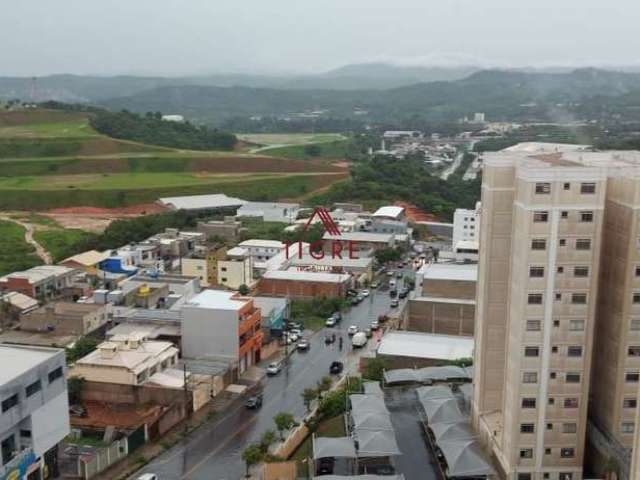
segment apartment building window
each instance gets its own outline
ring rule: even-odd
[[[26,396],[29,397],[33,395],[41,390],[41,384],[40,380],[36,380],[36,381],[27,386],[25,390]]]
[[[577,431],[577,424],[575,423],[564,423],[562,426],[562,432],[566,434],[575,434]]]
[[[528,304],[533,305],[541,305],[543,300],[543,295],[540,293],[532,293],[528,294]]]
[[[625,382],[628,383],[638,383],[640,380],[640,373],[638,372],[626,372],[625,375]]]
[[[587,302],[587,295],[584,293],[573,293],[571,296],[571,303],[574,304],[586,304]]]
[[[585,266],[578,266],[574,267],[574,276],[577,277],[588,277],[589,273],[589,267]]]
[[[555,372],[550,372],[550,379],[555,380],[557,376],[557,373]]]
[[[520,432],[523,433],[534,433],[535,431],[535,425],[532,423],[524,423],[520,425]]]
[[[553,327],[558,328],[560,325],[560,321],[558,320],[553,320]]]
[[[585,325],[585,321],[583,320],[570,320],[569,325],[569,330],[572,331],[584,331]]]
[[[573,397],[569,397],[564,399],[564,408],[578,408],[579,402],[578,403],[578,398]]]
[[[539,355],[539,347],[535,346],[526,346],[524,350],[524,353],[525,357],[538,357]]]
[[[633,397],[623,398],[623,408],[633,409],[637,408],[637,398]]]
[[[630,323],[630,330],[632,331],[636,331],[640,330],[640,319],[632,319]]]
[[[534,250],[545,250],[546,248],[546,240],[544,239],[532,239],[531,244],[531,249]]]
[[[146,378],[146,371],[143,371],[136,376],[136,383],[138,384],[143,384]]]
[[[551,348],[552,353],[558,353],[558,347],[556,346],[552,346],[552,350]]]
[[[545,448],[545,455],[551,455],[551,449],[549,448]]]
[[[0,444],[0,448],[2,456],[2,464],[5,465],[14,458],[17,451],[15,437],[13,434],[3,440]]]
[[[636,304],[640,303],[640,292],[634,292],[632,297],[632,301],[635,305]]]
[[[564,273],[564,267],[562,266],[558,266],[557,269],[557,273],[560,274]]]
[[[31,430],[29,430],[21,429],[19,433],[21,438],[30,438],[32,437],[32,433]]]
[[[531,266],[529,272],[529,277],[532,278],[540,278],[544,277],[544,267],[538,266]]]
[[[227,270],[227,268],[225,267],[221,267],[221,271],[226,272]]]
[[[582,355],[582,346],[569,346],[567,350],[567,356],[572,357],[581,357]]]
[[[592,211],[581,211],[580,214],[580,221],[583,222],[593,222],[594,215]]]
[[[635,275],[636,277],[640,277],[640,266],[636,266],[635,269]]]
[[[533,214],[533,218],[534,222],[545,223],[543,222],[548,222],[548,212],[546,211],[535,211]]]
[[[634,433],[635,428],[635,424],[631,422],[623,422],[621,425],[621,433],[626,434],[630,434]]]
[[[523,398],[522,401],[522,408],[536,408],[536,399],[534,398]]]
[[[564,183],[563,187],[565,191],[566,190],[570,190],[570,183]]]
[[[595,183],[581,183],[581,187],[580,192],[582,194],[593,194],[595,193],[596,187]]]
[[[572,458],[575,456],[575,452],[574,448],[561,448],[560,452],[560,456],[563,458]]]
[[[523,372],[523,383],[528,384],[533,384],[537,383],[538,379],[538,373],[536,372]]]
[[[532,480],[532,474],[530,473],[518,473],[517,480]]]
[[[629,346],[628,349],[628,356],[636,357],[640,357],[640,346]]]
[[[19,401],[19,397],[17,393],[7,398],[1,402],[1,407],[2,413],[3,413],[9,410],[15,406],[18,405]]]
[[[580,383],[580,373],[574,372],[567,372],[565,376],[565,382],[568,383]]]
[[[559,242],[559,246],[561,247],[565,247],[566,245],[566,239],[560,239]]]
[[[573,473],[571,472],[561,472],[560,474],[559,472],[558,480],[573,480]]]
[[[568,211],[561,211],[561,218],[566,219],[568,218]]]
[[[551,405],[555,405],[555,399],[553,397],[549,397],[548,400],[548,405],[553,406]]]
[[[525,449],[521,449],[520,452],[520,458],[527,459],[533,458],[533,449],[531,448],[527,448]]]
[[[63,367],[59,367],[48,373],[48,379],[49,383],[52,383],[63,376]]]
[[[562,294],[560,293],[555,293],[555,300],[557,301],[561,301],[562,299]]]
[[[576,250],[590,250],[591,246],[591,240],[589,239],[577,239],[576,242]]]
[[[536,183],[535,188],[535,193],[538,194],[549,194],[551,189],[551,184],[549,183]]]
[[[527,320],[526,325],[526,330],[529,331],[540,331],[541,329],[541,321],[539,320]]]
[[[548,423],[546,424],[546,428],[548,431],[552,431],[553,429],[553,425],[552,423]]]

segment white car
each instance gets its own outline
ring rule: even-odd
[[[352,325],[350,326],[349,326],[347,331],[348,335],[353,335],[357,333],[359,329],[358,328],[356,325]]]
[[[147,474],[143,474],[138,477],[137,476],[137,480],[158,480],[158,476],[156,474],[150,473],[145,473]]]
[[[298,336],[296,337],[301,337],[302,335],[302,331],[300,329],[294,328],[289,331],[289,334],[292,334]]]
[[[370,291],[366,289],[360,292],[363,297],[368,297],[370,295]]]
[[[292,331],[289,331],[287,335],[288,341],[287,343],[297,342],[300,336]]]
[[[267,366],[266,371],[267,375],[273,376],[278,374],[282,369],[282,362],[272,362]]]

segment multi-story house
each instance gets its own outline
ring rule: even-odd
[[[54,478],[58,476],[58,444],[70,433],[68,396],[65,375],[65,355],[63,350],[39,347],[7,345],[3,343],[0,347],[0,362],[2,366],[0,378],[0,478],[23,478],[27,479]]]

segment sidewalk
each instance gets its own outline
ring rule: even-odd
[[[156,441],[147,443],[121,460],[94,477],[92,480],[117,480],[126,479],[150,461],[172,447],[204,424],[215,419],[217,414],[229,409],[236,401],[241,401],[242,397],[223,391],[206,405],[186,420],[178,424]]]

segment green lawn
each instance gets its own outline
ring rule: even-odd
[[[340,140],[322,143],[317,143],[313,144],[315,150],[310,150],[310,145],[295,145],[271,148],[263,150],[260,152],[269,155],[287,158],[305,160],[317,158],[342,159],[345,158],[350,141],[348,140]]]
[[[16,271],[27,269],[42,263],[41,259],[36,255],[33,247],[24,241],[24,228],[12,222],[0,220],[0,275],[4,275]]]
[[[95,137],[99,135],[89,124],[87,119],[79,119],[61,122],[49,123],[38,123],[22,125],[0,127],[0,138],[81,138]]]
[[[35,239],[51,254],[54,262],[58,262],[65,259],[84,249],[80,247],[96,234],[77,229],[49,229],[36,231],[34,235]]]

